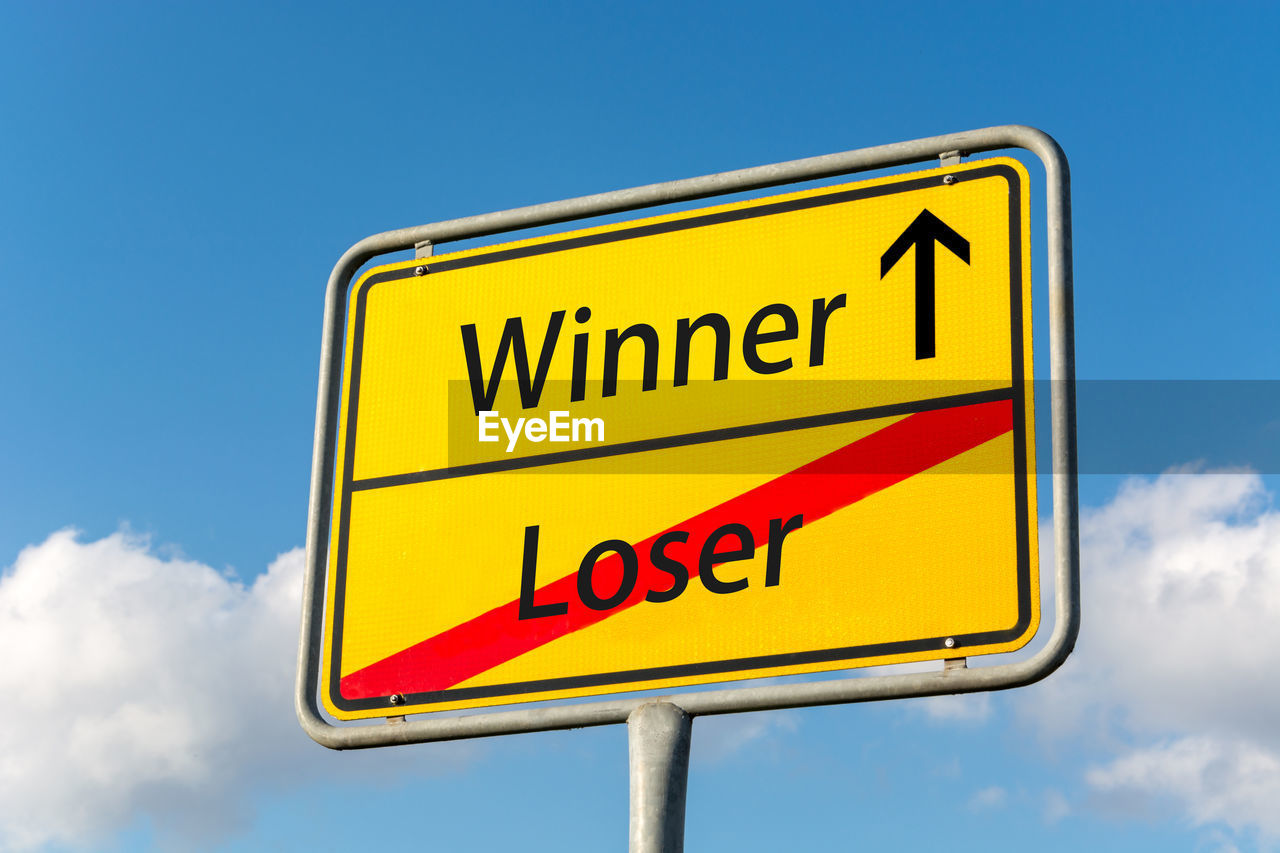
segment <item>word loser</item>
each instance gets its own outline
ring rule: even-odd
[[[712,530],[701,543],[691,542],[688,530],[670,530],[653,540],[647,554],[641,555],[628,541],[607,539],[590,548],[580,561],[576,578],[577,595],[583,606],[600,612],[624,605],[643,587],[645,601],[655,603],[669,602],[684,593],[695,574],[710,593],[727,594],[747,589],[749,577],[731,577],[731,572],[716,570],[724,565],[755,558],[757,548],[751,529],[743,523],[729,523]],[[535,602],[540,525],[525,527],[518,619],[523,620],[566,615],[569,610],[569,601]],[[763,586],[770,587],[780,584],[782,550],[785,537],[803,526],[803,516],[797,513],[788,519],[774,518],[769,521]],[[681,550],[688,554],[682,559]]]

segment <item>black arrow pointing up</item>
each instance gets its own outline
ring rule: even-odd
[[[915,245],[915,298],[916,360],[931,358],[936,354],[935,333],[935,243],[940,243],[968,265],[970,243],[928,210],[924,209],[881,257],[881,279],[885,276],[904,255],[911,246]]]

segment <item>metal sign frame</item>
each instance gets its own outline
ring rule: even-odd
[[[1074,348],[1069,173],[1065,154],[1053,138],[1031,127],[1008,125],[921,139],[559,201],[381,233],[357,242],[340,258],[329,278],[326,296],[309,507],[306,568],[295,699],[298,720],[311,738],[332,749],[350,749],[623,723],[640,707],[660,702],[676,705],[690,716],[1007,689],[1032,683],[1054,671],[1073,649],[1079,628],[1079,560]],[[1047,645],[1026,661],[973,668],[944,665],[942,671],[716,689],[657,697],[650,695],[492,711],[477,714],[389,717],[394,724],[334,725],[322,716],[319,699],[327,559],[333,489],[333,465],[340,404],[347,291],[359,268],[378,255],[639,209],[937,159],[955,163],[963,155],[1020,147],[1037,155],[1045,167],[1049,302],[1053,496],[1055,547],[1055,623]]]

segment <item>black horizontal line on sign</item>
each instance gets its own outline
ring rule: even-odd
[[[351,486],[352,491],[360,491],[588,460],[834,425],[1013,398],[1014,387],[1004,387],[989,390],[760,423],[590,447],[414,472],[355,480]]]

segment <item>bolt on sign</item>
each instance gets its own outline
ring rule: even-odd
[[[1027,172],[1016,159],[992,158],[890,177],[776,195],[442,254],[369,269],[349,288],[334,452],[319,693],[329,715],[345,720],[606,694],[1012,651],[1029,642],[1039,623]]]

